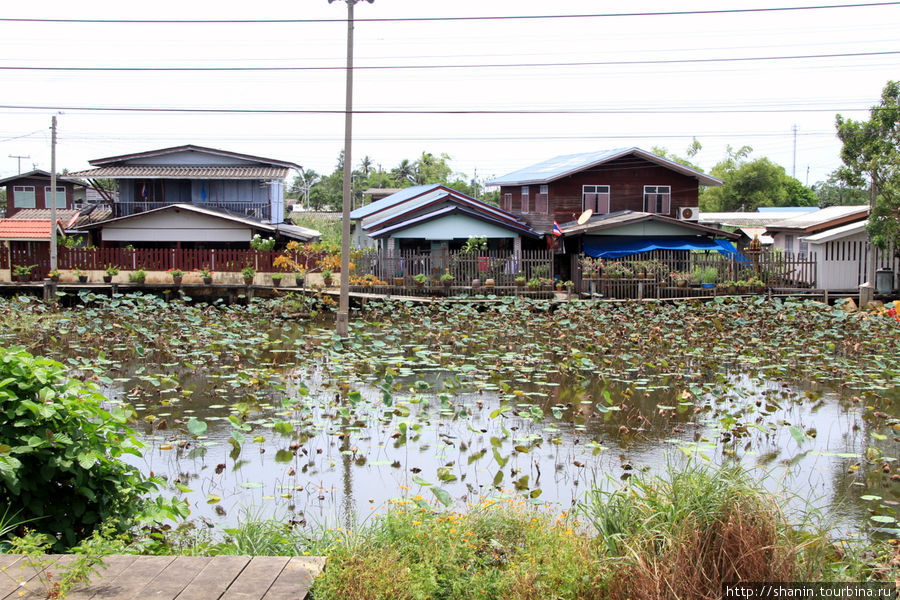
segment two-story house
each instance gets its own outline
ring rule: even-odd
[[[487,185],[500,187],[501,208],[517,215],[539,232],[551,232],[554,220],[561,224],[573,221],[587,210],[597,215],[629,211],[648,213],[672,218],[697,221],[699,186],[722,186],[722,181],[701,172],[635,147],[596,152],[559,156],[489,181]]]
[[[9,177],[0,180],[0,186],[6,186],[6,198],[5,217],[11,217],[22,210],[37,209],[50,209],[52,204],[48,200],[52,199],[50,173],[42,170],[34,170],[30,172]],[[76,187],[80,190],[84,188],[84,183],[67,177],[58,177],[56,183],[56,208],[64,210],[73,209]]]
[[[113,217],[124,217],[175,204],[186,204],[208,209],[219,209],[264,223],[281,223],[284,218],[284,181],[291,170],[299,170],[300,166],[289,162],[192,145],[174,147],[97,159],[88,162],[96,168],[69,175],[90,180],[105,178],[118,180],[119,195],[113,206]]]

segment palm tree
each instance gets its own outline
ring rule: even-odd
[[[391,174],[393,178],[398,184],[407,183],[415,183],[416,173],[415,165],[407,159],[403,159],[396,168],[393,169]]]
[[[369,177],[373,164],[371,158],[367,155],[361,159],[360,164],[360,169],[364,177]]]

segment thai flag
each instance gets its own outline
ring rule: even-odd
[[[554,220],[552,232],[555,236],[561,236],[564,234],[563,233],[558,223]]]

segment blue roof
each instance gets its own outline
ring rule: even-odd
[[[405,215],[413,213],[421,208],[438,201],[446,199],[459,201],[471,205],[475,205],[480,212],[489,214],[496,218],[503,218],[514,221],[520,222],[516,216],[499,208],[482,202],[455,191],[441,188],[426,192],[403,203],[402,210],[392,211],[384,216],[377,215],[373,217],[377,221],[365,222],[364,229],[378,228],[382,224],[395,220]],[[394,206],[400,206],[397,202]]]
[[[697,178],[702,185],[722,185],[721,181],[706,174],[636,147],[632,147],[577,154],[559,156],[519,170],[489,181],[486,185],[518,185],[546,183],[581,171],[630,154],[634,154],[644,159],[661,165],[683,174]]]
[[[354,210],[350,215],[350,219],[361,219],[380,211],[394,206],[419,195],[435,189],[439,188],[441,184],[427,184],[406,188],[389,196]]]

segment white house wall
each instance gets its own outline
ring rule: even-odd
[[[645,222],[626,224],[619,227],[610,228],[592,233],[591,235],[639,236],[690,236],[697,235],[698,231],[685,227],[681,227],[676,224],[664,223],[656,221],[645,221]]]
[[[866,281],[868,260],[868,245],[866,233],[862,232],[842,239],[820,243],[809,243],[809,249],[816,255],[818,278],[818,286],[825,289],[838,289],[853,290]],[[884,252],[876,250],[876,269],[891,268],[895,275],[895,283],[900,263],[891,252]]]
[[[249,242],[252,233],[249,227],[208,216],[184,212],[170,212],[161,213],[148,213],[142,216],[111,223],[103,227],[101,234],[103,241],[118,242]]]

